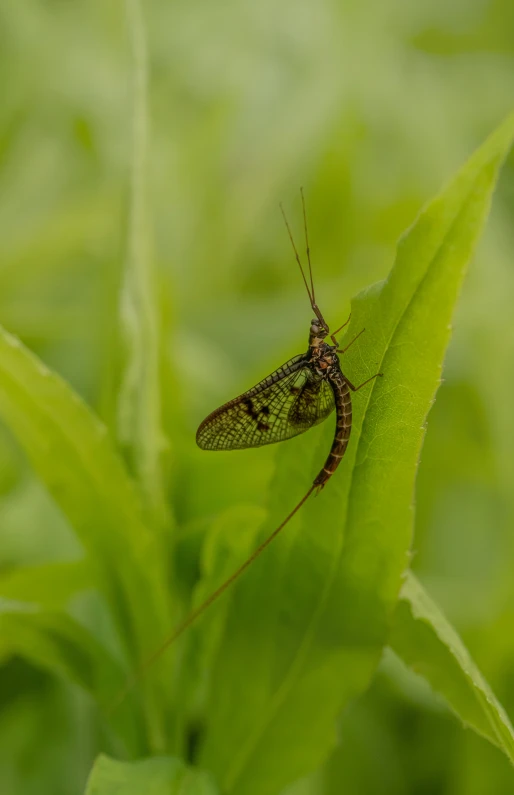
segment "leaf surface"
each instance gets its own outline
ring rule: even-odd
[[[0,596],[8,599],[31,602],[47,608],[63,608],[74,594],[91,587],[92,581],[90,568],[85,560],[60,562],[31,565],[17,567],[0,575]]]
[[[101,755],[96,761],[89,779],[85,795],[146,795],[216,795],[217,791],[207,774],[187,767],[181,760],[171,757],[157,757],[131,762],[123,762]]]
[[[172,625],[166,574],[166,559],[160,551],[158,540],[143,521],[139,495],[116,450],[106,428],[86,405],[60,377],[53,373],[14,337],[0,327],[0,415],[24,449],[35,471],[69,521],[86,552],[93,582],[97,585],[112,616],[131,670],[135,670],[162,641]],[[166,671],[157,678],[157,672],[143,683],[146,691],[146,709],[151,747],[157,750],[165,745],[162,723],[164,702],[156,689],[170,689],[171,683]],[[110,693],[108,704],[120,693],[123,685],[122,680]]]
[[[396,260],[388,279],[360,294],[352,303],[352,322],[342,347],[365,326],[365,332],[342,359],[342,368],[356,386],[378,370],[385,374],[354,395],[354,422],[349,449],[336,475],[318,498],[312,498],[239,585],[232,604],[212,683],[209,730],[201,761],[215,772],[223,791],[240,795],[270,795],[320,764],[334,744],[336,718],[343,708],[366,689],[381,656],[408,559],[412,528],[414,483],[427,415],[439,384],[452,316],[466,267],[486,219],[499,168],[511,145],[514,132],[514,117],[510,117],[474,154],[444,191],[422,211],[419,217],[399,243]],[[322,466],[330,446],[333,429],[328,421],[313,457],[315,431],[281,446],[270,498],[270,519],[261,534],[268,535],[305,493]]]
[[[108,704],[123,680],[120,666],[103,647],[82,625],[64,613],[40,608],[36,605],[0,598],[0,656],[21,655],[36,665],[58,674],[88,691],[99,704]],[[135,753],[141,744],[141,724],[133,705],[128,698],[110,718],[118,734],[129,752]]]
[[[514,730],[507,715],[473,660],[460,637],[411,571],[408,571],[401,592],[389,641],[390,646],[406,665],[425,678],[436,692],[443,696],[455,714],[465,726],[470,727],[501,749],[514,765]]]

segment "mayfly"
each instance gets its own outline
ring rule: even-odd
[[[307,279],[284,210],[280,208],[315,318],[311,321],[307,351],[294,357],[250,389],[212,412],[199,426],[196,436],[198,447],[207,450],[233,450],[261,446],[286,440],[302,433],[323,421],[336,409],[336,424],[334,438],[326,461],[307,492],[283,521],[223,583],[200,605],[190,613],[138,672],[136,679],[215,601],[234,583],[276,537],[303,505],[312,493],[322,489],[337,469],[347,449],[352,425],[352,411],[351,392],[356,392],[382,373],[373,375],[358,386],[354,386],[340,368],[339,354],[344,354],[362,333],[364,328],[343,348],[339,348],[336,336],[349,322],[350,318],[332,334],[316,302],[308,236],[304,195],[301,189],[304,229],[309,278]],[[326,342],[327,336],[332,340],[332,345]]]

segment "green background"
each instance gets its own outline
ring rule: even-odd
[[[284,2],[161,2],[145,3],[150,75],[149,202],[153,259],[158,271],[167,377],[164,422],[173,444],[165,456],[169,474],[169,496],[178,528],[192,528],[234,503],[259,503],[272,473],[274,448],[211,456],[194,448],[195,427],[212,408],[246,388],[305,347],[310,310],[277,205],[281,200],[301,241],[300,184],[305,187],[318,302],[333,326],[346,320],[352,294],[389,273],[397,239],[422,207],[512,106],[514,18],[511,2]],[[118,298],[126,247],[131,150],[131,63],[129,39],[123,3],[3,0],[0,15],[0,322],[66,378],[112,428],[120,373]],[[418,478],[412,567],[459,631],[509,714],[514,716],[514,411],[513,233],[514,185],[511,157],[504,172],[486,232],[465,282],[440,391],[430,415]],[[322,773],[324,792],[476,795],[514,792],[513,772],[499,751],[460,727],[439,700],[387,653],[371,690],[346,714],[340,727],[341,744]],[[10,653],[6,642],[0,681],[0,790],[11,794],[79,795],[98,750],[113,750],[86,696]],[[81,550],[65,519],[47,496],[7,431],[0,435],[0,566],[4,573],[22,564],[81,558]]]

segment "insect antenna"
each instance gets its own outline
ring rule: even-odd
[[[294,240],[282,203],[280,203],[280,209],[287,229],[297,262],[299,266],[304,283],[308,294],[313,311],[315,311],[314,306],[314,291],[312,287],[312,293],[311,293],[297,249]],[[312,284],[312,271],[311,273],[311,286]]]
[[[311,288],[311,294],[314,305],[316,305],[315,298],[315,294],[313,278],[311,261],[310,256],[310,250],[308,237],[308,233],[305,200],[303,188],[302,186],[300,190],[302,202],[303,217],[304,225],[304,230],[306,247],[306,251],[309,269]]]
[[[307,226],[306,209],[303,188],[300,188],[302,203],[306,249],[308,263],[309,269],[310,287],[306,278],[287,218],[283,208],[282,203],[280,203],[280,207],[289,236],[302,276],[309,298],[313,310],[326,332],[325,337],[329,332],[329,327],[315,301],[315,294],[308,236]]]

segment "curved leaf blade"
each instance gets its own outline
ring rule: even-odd
[[[187,767],[181,760],[173,757],[157,757],[130,762],[122,762],[102,755],[96,760],[87,785],[85,795],[140,795],[144,793],[148,795],[216,795],[217,790],[207,774]]]
[[[48,609],[62,609],[76,593],[88,589],[92,584],[90,567],[86,559],[74,561],[63,561],[17,567],[0,575],[0,597],[25,602],[31,602]]]
[[[123,680],[123,670],[99,642],[79,623],[64,613],[39,608],[37,605],[0,598],[0,657],[16,654],[24,657],[36,665],[64,677],[88,691],[99,704],[107,704],[112,698],[112,694],[118,690]],[[128,699],[118,711],[109,717],[118,735],[124,742],[127,750],[133,753],[142,745],[141,725],[133,704]]]
[[[405,664],[427,680],[435,691],[443,696],[454,713],[465,726],[469,726],[503,751],[514,765],[514,730],[507,715],[474,662],[458,634],[412,572],[408,570],[401,592],[389,641],[389,645]]]
[[[412,529],[412,495],[426,417],[440,381],[443,359],[450,335],[449,326],[466,267],[486,218],[499,169],[514,137],[514,117],[510,117],[476,152],[440,196],[427,206],[399,245],[397,258],[388,280],[362,293],[353,303],[348,341],[364,326],[367,330],[343,360],[344,369],[356,385],[380,369],[386,374],[354,399],[354,425],[349,449],[339,471],[320,498],[310,501],[278,540],[254,566],[240,586],[231,607],[227,632],[217,663],[211,697],[211,719],[202,761],[214,770],[225,792],[250,795],[277,790],[320,764],[335,742],[335,721],[341,710],[367,686],[380,658],[407,562]],[[264,530],[267,535],[302,495],[300,488],[293,497],[291,483],[300,483],[304,494],[326,457],[333,431],[327,427],[309,475],[307,471],[312,434],[279,450],[277,475],[273,483],[271,519]]]
[[[68,519],[88,554],[91,570],[111,609],[125,647],[136,659],[153,649],[169,627],[163,556],[159,554],[155,538],[142,521],[140,501],[136,490],[112,444],[106,428],[70,387],[21,344],[19,340],[0,328],[0,415],[24,449],[35,471]],[[151,623],[148,615],[155,616]]]

